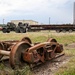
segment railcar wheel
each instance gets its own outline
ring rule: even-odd
[[[56,30],[57,34],[58,33],[62,32],[60,30]]]
[[[8,31],[5,29],[3,29],[2,32],[5,33]]]
[[[49,53],[49,56],[51,59],[55,57],[56,55],[55,50],[56,52],[56,45],[52,44],[54,45],[51,45],[51,49],[53,50]],[[46,41],[49,42],[56,42],[57,44],[57,40],[53,38],[50,38]]]
[[[24,28],[20,28],[20,33],[25,33],[25,32]]]
[[[10,33],[10,30],[8,30],[7,33]]]
[[[27,43],[32,44],[32,42],[30,38],[28,37],[24,37],[20,40],[22,41],[29,42]]]
[[[57,40],[53,38],[50,38],[46,41],[49,42],[57,42]]]
[[[67,32],[65,31],[67,30],[62,30],[63,33]]]
[[[70,33],[73,31],[70,29],[69,32]]]
[[[18,43],[12,48],[12,49],[10,53],[10,59],[9,59],[11,67],[14,69],[21,68],[25,65],[25,61],[24,63],[22,56],[22,53],[25,52],[26,49],[30,47],[31,47],[31,45],[23,41]]]
[[[16,29],[15,27],[15,32],[18,33],[20,33],[19,28],[18,26]]]

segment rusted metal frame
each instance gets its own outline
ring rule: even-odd
[[[53,44],[57,45],[59,43],[53,42],[46,42],[38,44],[37,44],[27,49],[28,52],[31,52],[38,49],[47,45],[55,45]]]
[[[45,60],[50,60],[56,56],[56,53],[55,52],[58,45],[57,43],[53,43],[55,44],[51,44],[52,47],[52,45],[56,45],[56,46],[53,50],[51,49],[47,50],[47,58],[46,56],[47,59]]]
[[[47,45],[58,45],[58,43],[54,42],[45,42],[43,43],[37,44],[32,47],[28,48],[27,51],[28,52],[33,52],[33,51],[38,49],[42,47],[45,47]],[[37,57],[43,62],[45,62],[44,58],[45,60],[44,54],[45,56],[44,51],[42,56],[40,56],[37,52]],[[55,51],[55,49],[51,51],[54,51],[53,54]]]

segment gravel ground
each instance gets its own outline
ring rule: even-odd
[[[70,58],[71,57],[69,57],[65,55],[56,59],[50,60],[52,61],[47,61],[47,62],[34,68],[33,72],[34,74],[35,75],[54,75],[54,74],[58,69],[60,67],[64,64],[68,62]]]
[[[70,60],[70,57],[65,55],[55,59],[49,61],[46,61],[44,64],[41,64],[33,68],[33,70],[31,71],[33,75],[54,75],[54,73],[56,73],[57,70],[58,70],[59,67],[60,67],[66,63]],[[2,71],[1,69],[0,73],[1,75],[6,75],[7,74],[7,75],[10,75],[12,70],[9,64],[6,63],[9,63],[8,61],[7,62],[5,62],[5,66],[8,66],[9,67]],[[2,74],[1,73],[2,73]]]

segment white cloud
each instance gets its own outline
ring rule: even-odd
[[[7,15],[7,14],[12,12],[15,11],[28,11],[31,12],[29,11],[34,11],[41,8],[46,8],[44,7],[48,4],[46,0],[0,0],[0,16],[3,15]]]
[[[2,15],[6,14],[6,16],[9,12],[10,13],[15,10],[15,11],[19,11],[17,10],[22,11],[30,11],[28,12],[33,11],[39,10],[37,11],[42,10],[47,10],[49,6],[51,7],[52,5],[52,8],[65,3],[70,0],[0,0],[0,15]]]
[[[56,15],[60,13],[61,12],[63,12],[62,8],[63,10],[62,6],[66,5],[68,2],[72,2],[75,1],[75,0],[0,0],[0,17],[3,17],[11,15],[21,15],[26,14],[27,16],[27,14],[31,15],[29,14],[34,15],[32,14],[37,15],[37,14],[41,15],[45,14],[50,15],[48,14],[52,15]],[[65,13],[65,8],[64,11]],[[65,14],[66,16],[66,13]]]

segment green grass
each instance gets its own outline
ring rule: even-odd
[[[68,44],[74,42],[75,42],[75,33],[59,33],[45,32],[34,32],[20,33],[18,34],[14,32],[8,33],[5,34],[5,33],[0,32],[0,40],[21,40],[23,37],[27,36],[25,37],[30,37],[33,42],[42,42],[47,41],[48,38],[52,37],[56,39],[57,39],[57,41],[64,44]]]
[[[25,38],[25,36],[30,38],[34,44],[35,41],[36,42],[46,42],[48,38],[52,37],[56,39],[59,43],[61,43],[65,46],[66,46],[71,43],[74,43],[75,41],[75,33],[58,33],[52,32],[54,33],[50,32],[46,31],[48,32],[34,32],[20,33],[18,34],[14,32],[3,34],[5,33],[0,32],[0,38],[1,42],[3,40],[21,40],[24,36]],[[75,49],[67,50],[65,49],[64,51],[67,56],[71,56],[71,59],[67,64],[63,65],[60,69],[59,67],[59,71],[56,71],[58,72],[54,75],[75,75]],[[23,74],[24,75],[28,75],[26,74],[31,75],[31,72],[29,68],[25,68],[21,70],[17,70],[15,72],[14,70],[15,74],[16,75],[20,75],[21,72],[21,75]],[[0,70],[4,70],[4,66],[2,64],[0,67]],[[13,75],[13,72],[12,70],[12,75]],[[19,74],[18,73],[19,71]]]
[[[72,56],[70,57],[75,56],[75,49],[70,49],[68,50],[64,50],[64,52],[65,52],[67,56]]]
[[[18,69],[14,70],[5,66],[3,66],[5,65],[1,63],[0,66],[0,75],[33,75],[33,73],[31,71],[29,66],[27,65],[21,69]]]
[[[75,49],[70,49],[68,50],[64,50],[66,56],[67,56],[71,57],[69,62],[61,66],[58,70],[54,75],[75,75]]]
[[[55,75],[75,75],[75,56],[73,57],[72,57],[68,63],[59,68],[59,69]]]
[[[27,66],[22,69],[18,69],[14,71],[14,75],[32,75],[32,71],[31,73],[29,66]]]

